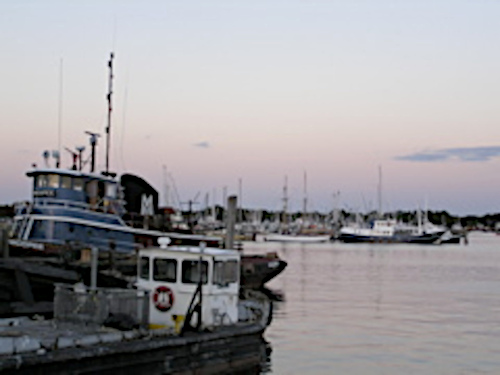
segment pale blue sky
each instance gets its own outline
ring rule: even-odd
[[[30,187],[25,172],[33,162],[41,163],[43,150],[58,148],[59,77],[62,70],[62,148],[88,144],[84,130],[104,133],[106,122],[107,61],[111,51],[115,51],[114,103],[111,166],[114,171],[138,173],[162,192],[162,165],[166,165],[176,182],[181,201],[215,191],[220,203],[224,185],[230,193],[238,193],[238,179],[242,181],[244,207],[280,209],[284,176],[288,175],[291,209],[299,210],[303,196],[303,173],[307,171],[310,209],[325,211],[333,207],[332,193],[340,191],[340,207],[363,210],[375,208],[379,164],[383,169],[384,205],[387,209],[413,209],[427,201],[430,208],[461,215],[500,212],[498,193],[500,186],[500,55],[498,44],[500,33],[500,2],[491,0],[375,1],[25,1],[0,1],[0,79],[0,118],[2,126],[0,204],[29,198]],[[99,150],[99,164],[104,165],[104,147]],[[65,166],[70,163],[69,153],[62,153]]]

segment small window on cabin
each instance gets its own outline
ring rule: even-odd
[[[114,183],[106,183],[106,197],[115,198],[116,198],[117,194],[117,185]]]
[[[102,181],[98,181],[97,186],[97,194],[99,198],[103,198],[105,193],[105,183]]]
[[[153,266],[153,278],[155,281],[176,282],[177,278],[176,272],[177,268],[177,261],[173,259],[154,259]]]
[[[41,174],[43,175],[39,175],[36,177],[36,181],[35,184],[37,188],[43,188],[48,186],[48,182],[47,175],[45,175]]]
[[[201,269],[201,279],[203,284],[206,284],[208,280],[208,262],[204,261],[201,262],[201,268],[199,260],[187,260],[182,262],[182,282],[189,284],[197,284],[200,280],[200,267]]]
[[[72,178],[69,176],[62,176],[61,179],[61,187],[67,189],[71,189],[72,182]]]
[[[55,174],[51,174],[47,176],[48,178],[48,187],[55,188],[59,188],[59,175]]]
[[[231,260],[226,262],[225,269],[225,276],[227,280],[231,283],[238,282],[239,272],[238,262],[234,260]]]
[[[230,283],[235,283],[238,279],[238,263],[233,260],[228,261],[218,261],[214,262],[213,283],[217,285],[224,286]]]
[[[147,280],[149,280],[149,257],[142,257],[140,258],[139,269],[139,274],[140,278]]]
[[[73,189],[77,191],[82,191],[83,189],[83,179],[81,178],[73,178]]]
[[[89,181],[86,186],[86,190],[87,194],[90,198],[95,198],[97,195],[97,181],[93,180],[94,181]]]

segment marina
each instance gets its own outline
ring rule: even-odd
[[[467,0],[430,2],[267,1],[247,2],[218,1],[43,2],[22,1],[0,3],[2,131],[0,201],[0,375],[334,375],[500,375],[500,142],[500,113],[498,109],[500,2]]]

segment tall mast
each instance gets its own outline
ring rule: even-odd
[[[285,181],[283,189],[283,222],[285,226],[288,224],[287,212],[288,210],[288,196],[287,175],[285,175]]]
[[[238,182],[239,190],[239,198],[238,196],[239,201],[238,218],[237,218],[239,223],[242,223],[243,221],[243,217],[242,198],[242,178],[239,178]]]
[[[308,172],[304,171],[304,188],[303,207],[303,211],[302,216],[303,214],[303,219],[305,220],[307,213],[307,203],[308,199],[307,194],[307,173]]]
[[[169,207],[170,205],[170,199],[169,201],[170,194],[168,180],[167,176],[168,176],[167,172],[167,168],[166,165],[164,165],[162,166],[163,170],[164,196],[164,205],[165,207]]]
[[[378,210],[379,218],[382,218],[383,214],[382,209],[382,169],[380,165],[379,166],[379,175],[378,194]]]
[[[110,59],[108,63],[109,71],[109,82],[107,98],[108,104],[108,114],[106,132],[106,160],[105,175],[110,175],[109,168],[109,162],[110,140],[111,117],[112,109],[112,105],[111,101],[112,95],[113,65],[112,62],[113,62],[114,54],[115,53],[111,52]]]
[[[61,145],[62,123],[62,111],[63,83],[63,61],[62,57],[60,61],[59,74],[59,93],[58,114],[58,146],[57,150],[59,155],[61,154]],[[56,166],[58,169],[60,165],[60,161],[58,158]]]

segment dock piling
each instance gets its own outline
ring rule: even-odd
[[[228,208],[226,226],[225,249],[234,249],[235,226],[237,206],[237,197],[233,195],[233,196],[228,197]]]

